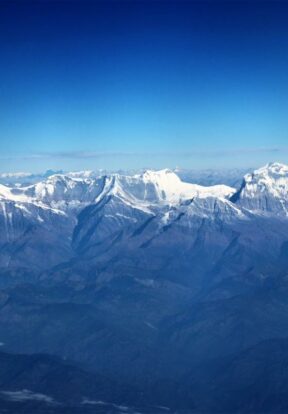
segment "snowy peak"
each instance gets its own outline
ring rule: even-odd
[[[58,174],[49,177],[45,180],[30,186],[22,189],[23,193],[29,197],[31,201],[36,201],[54,205],[59,203],[64,205],[74,204],[89,203],[93,202],[102,190],[103,186],[103,178],[98,179],[86,178],[80,178],[76,176],[72,177],[68,175]]]
[[[253,186],[258,189],[270,191],[274,192],[275,195],[278,195],[278,191],[283,192],[283,194],[287,194],[288,184],[288,166],[278,163],[270,163],[261,168],[256,170],[252,173],[245,175],[244,179],[249,186]]]
[[[70,172],[67,174],[65,174],[69,177],[76,179],[90,179],[94,177],[95,177],[95,173],[93,171],[89,170],[86,170],[82,171]]]
[[[8,201],[17,202],[24,202],[24,203],[29,201],[27,197],[22,191],[18,191],[18,189],[12,189],[4,185],[0,184],[0,201],[4,201],[4,202]]]
[[[234,193],[235,189],[225,185],[218,185],[205,187],[200,185],[183,182],[173,171],[166,169],[165,170],[155,171],[147,171],[142,175],[142,179],[145,184],[154,186],[157,197],[159,201],[166,201],[172,203],[177,203],[195,197],[227,197]]]
[[[173,171],[166,169],[158,171],[148,170],[141,174],[132,176],[116,175],[112,176],[113,179],[110,178],[110,193],[125,198],[143,203],[160,205],[171,204],[176,204],[182,201],[196,197],[228,197],[236,191],[232,188],[224,185],[220,185],[208,187],[201,186],[183,182],[181,180]]]
[[[179,193],[182,183],[179,177],[173,172],[167,169],[165,169],[158,171],[148,170],[138,178],[142,180],[146,188],[146,195],[150,188],[150,193],[152,189],[155,196],[156,201],[162,201],[174,202],[178,197]]]
[[[95,204],[107,196],[112,196],[128,205],[147,211],[165,206],[176,206],[195,198],[200,199],[214,198],[230,200],[240,208],[244,208],[260,214],[288,215],[288,166],[280,163],[271,163],[244,176],[243,184],[237,193],[232,187],[224,185],[203,186],[182,181],[180,177],[169,169],[156,170],[148,170],[140,174],[130,175],[119,174],[99,175],[92,171],[84,171],[64,174],[60,173],[52,175],[34,184],[19,188],[0,185],[0,201],[12,201],[16,203],[30,203],[42,207],[60,210],[65,213],[69,211],[73,214],[90,204]]]
[[[167,169],[163,169],[161,170],[147,170],[139,177],[142,177],[143,181],[147,183],[153,183],[156,185],[163,186],[176,185],[180,183],[181,181],[179,177],[171,170]]]
[[[172,203],[179,199],[179,193],[182,183],[179,177],[174,173],[171,170],[165,169],[157,171],[147,170],[142,174],[134,177],[135,182],[139,181],[144,190],[142,198],[153,202],[168,202]]]
[[[7,187],[1,184],[0,185],[0,199],[8,199],[11,195],[10,189]]]
[[[251,210],[256,210],[269,213],[285,215],[288,215],[288,166],[280,163],[270,163],[261,168],[256,170],[252,173],[245,175],[240,190],[231,197],[231,201],[236,203]]]
[[[277,176],[282,176],[286,175],[287,178],[288,176],[288,166],[284,164],[276,162],[272,163],[270,163],[263,167],[258,170],[258,171],[265,170],[272,174],[279,175]]]
[[[20,201],[34,203],[41,203],[59,209],[66,210],[70,208],[80,208],[90,203],[96,203],[105,196],[112,195],[122,199],[126,203],[135,205],[141,208],[158,205],[176,204],[182,201],[196,197],[227,197],[236,191],[232,188],[224,185],[219,185],[208,187],[182,182],[180,178],[172,171],[168,169],[164,169],[158,171],[148,170],[141,174],[137,174],[132,176],[128,175],[114,174],[97,177],[90,171],[85,172],[52,175],[41,181],[26,187],[15,188],[11,188],[4,186],[0,186],[0,197],[7,200]]]

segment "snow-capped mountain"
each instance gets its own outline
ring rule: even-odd
[[[70,177],[69,175],[53,175],[44,181],[35,184],[21,189],[14,189],[12,194],[23,194],[28,198],[30,202],[41,202],[47,205],[65,210],[68,208],[78,207],[84,204],[93,202],[102,190],[103,186],[104,178],[100,178],[99,180],[87,178]]]
[[[153,171],[149,170],[142,174],[130,176],[115,174],[103,176],[96,176],[91,172],[84,172],[53,175],[42,181],[26,187],[16,188],[11,188],[1,185],[0,190],[0,196],[5,200],[39,204],[65,211],[70,208],[80,208],[91,203],[95,203],[103,198],[104,196],[113,195],[120,198],[128,203],[134,203],[136,208],[137,202],[140,207],[146,205],[146,209],[149,204],[176,204],[184,200],[196,197],[206,197],[210,196],[223,197],[229,197],[236,191],[232,188],[224,185],[220,185],[205,187],[188,183],[182,182],[178,176],[171,171],[167,170]]]
[[[149,170],[132,176],[119,174],[99,175],[89,172],[52,175],[37,183],[19,188],[0,185],[0,216],[2,255],[1,262],[3,266],[31,263],[37,257],[37,268],[56,264],[74,257],[75,263],[87,254],[91,258],[99,257],[104,251],[113,254],[119,250],[124,258],[127,253],[136,260],[141,249],[155,247],[153,255],[157,255],[165,244],[168,256],[170,247],[176,251],[181,248],[183,252],[197,245],[197,240],[202,239],[203,249],[212,252],[216,245],[217,256],[231,241],[232,234],[237,234],[246,246],[250,245],[248,232],[255,227],[264,216],[286,218],[287,212],[288,166],[275,163],[268,165],[245,176],[242,186],[238,191],[225,185],[205,186],[183,182],[173,171],[166,169],[158,171]],[[271,234],[271,240],[274,240],[277,257],[283,239],[282,232],[285,224],[275,236]],[[44,253],[43,242],[49,251],[50,256]],[[228,236],[220,240],[226,231]],[[56,252],[54,243],[59,246]]]
[[[207,377],[211,388],[202,392],[204,403],[213,390],[217,402],[222,391],[214,386],[217,358],[232,357],[230,368],[241,381],[239,394],[246,383],[237,370],[237,361],[246,358],[244,350],[270,338],[276,341],[275,347],[282,349],[278,342],[287,332],[287,310],[288,224],[287,209],[288,167],[274,162],[246,176],[238,190],[225,185],[205,186],[184,182],[171,170],[147,171],[140,174],[100,174],[93,172],[55,174],[21,187],[0,185],[0,344],[13,355],[20,352],[58,355],[65,361],[76,361],[77,365],[126,384],[137,386],[149,394],[142,397],[152,408],[154,404],[173,407],[174,399],[186,402],[186,408],[194,407],[194,395],[190,392]],[[37,380],[25,387],[26,376],[15,391],[4,389],[7,395],[33,395],[26,390],[42,393]],[[76,376],[66,365],[61,369],[63,382]],[[83,374],[81,379],[85,399],[90,378]],[[56,397],[58,389],[49,373],[51,395]],[[33,368],[32,376],[45,371],[40,357],[39,367]],[[256,347],[245,366],[255,362]],[[219,365],[220,374],[225,373],[226,360]],[[144,411],[135,408],[131,412],[159,412],[156,410]],[[255,384],[254,370],[247,371]],[[269,354],[264,345],[264,361]],[[280,351],[279,360],[288,353]],[[213,362],[209,370],[208,354]],[[104,405],[99,412],[106,411]]]
[[[288,215],[288,166],[280,163],[271,163],[255,171],[244,176],[244,179],[240,189],[230,199],[238,205],[253,211],[261,212],[265,214],[269,213],[273,215]]]

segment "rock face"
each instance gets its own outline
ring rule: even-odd
[[[100,175],[88,172],[50,175],[42,181],[27,186],[15,187],[0,186],[0,340],[4,352],[32,354],[42,353],[68,359],[89,374],[107,378],[106,401],[111,393],[110,406],[98,412],[117,412],[119,403],[123,402],[129,412],[137,411],[137,399],[144,412],[159,412],[165,406],[172,410],[194,412],[276,412],[285,412],[288,402],[284,394],[278,405],[275,388],[268,377],[266,383],[272,394],[265,401],[244,390],[241,378],[248,378],[251,384],[258,376],[253,371],[241,372],[259,350],[261,354],[259,372],[270,372],[263,362],[270,350],[285,358],[282,343],[288,335],[287,280],[288,252],[288,167],[275,162],[246,175],[239,190],[223,185],[206,187],[184,182],[171,170],[149,171],[131,176],[118,174]],[[45,379],[42,388],[32,387],[28,362],[27,368],[27,384],[11,380],[11,386],[0,382],[0,391],[17,393],[28,398],[23,389],[46,396]],[[97,392],[84,395],[91,377],[79,373],[79,391],[74,412],[87,412],[78,405],[89,398],[95,402],[85,405],[85,410],[96,409]],[[57,359],[63,380],[77,375],[76,368],[71,371]],[[125,388],[111,386],[119,381],[135,391],[132,398]],[[59,412],[59,407],[49,407],[49,413]],[[273,368],[274,376],[278,375],[278,361]],[[224,393],[226,398],[220,403],[217,396]],[[233,371],[241,373],[239,381],[233,375]],[[9,412],[12,403],[5,399]]]

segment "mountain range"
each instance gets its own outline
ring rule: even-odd
[[[0,173],[0,183],[9,186],[24,187],[44,180],[53,175],[63,175],[83,177],[95,177],[105,175],[117,174],[122,175],[131,176],[144,173],[147,169],[143,169],[113,170],[107,170],[101,169],[81,171],[66,172],[63,170],[48,170],[44,172],[35,173],[23,172],[12,172]],[[253,168],[241,168],[205,169],[186,169],[177,167],[171,170],[178,175],[183,181],[205,186],[209,186],[219,184],[225,184],[234,187],[238,187],[241,183],[243,176],[249,172],[253,172]]]
[[[168,412],[199,413],[288,412],[288,396],[284,384],[288,375],[286,370],[288,331],[287,273],[288,253],[288,165],[272,163],[245,175],[237,187],[217,183],[211,187],[185,181],[183,171],[149,170],[134,174],[90,172],[48,174],[39,181],[0,186],[0,341],[3,352],[0,356],[0,401],[7,413],[36,412],[131,412],[155,413]]]

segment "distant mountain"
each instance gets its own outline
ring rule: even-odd
[[[48,171],[42,173],[36,174],[24,172],[20,172],[12,173],[11,172],[5,173],[0,173],[0,183],[9,186],[26,186],[42,180],[49,177],[50,176],[56,174],[60,174],[64,172],[61,170],[57,171],[51,170],[46,170]]]
[[[43,180],[53,175],[57,175],[59,174],[68,176],[72,178],[93,178],[101,176],[115,174],[127,176],[133,176],[145,173],[146,169],[132,170],[122,170],[116,171],[97,169],[93,171],[89,170],[69,172],[65,172],[62,170],[48,170],[45,172],[36,174],[23,172],[9,173],[0,173],[0,183],[9,186],[25,186],[33,184]],[[222,184],[236,188],[240,187],[243,177],[247,173],[252,172],[252,169],[245,168],[225,169],[206,169],[202,170],[177,168],[171,170],[180,177],[179,178],[185,182],[206,186],[210,186]]]
[[[208,186],[220,184],[224,184],[235,188],[239,188],[242,182],[244,175],[254,170],[251,168],[238,168],[208,169],[198,170],[177,168],[173,170],[183,181],[197,184],[205,186]]]

